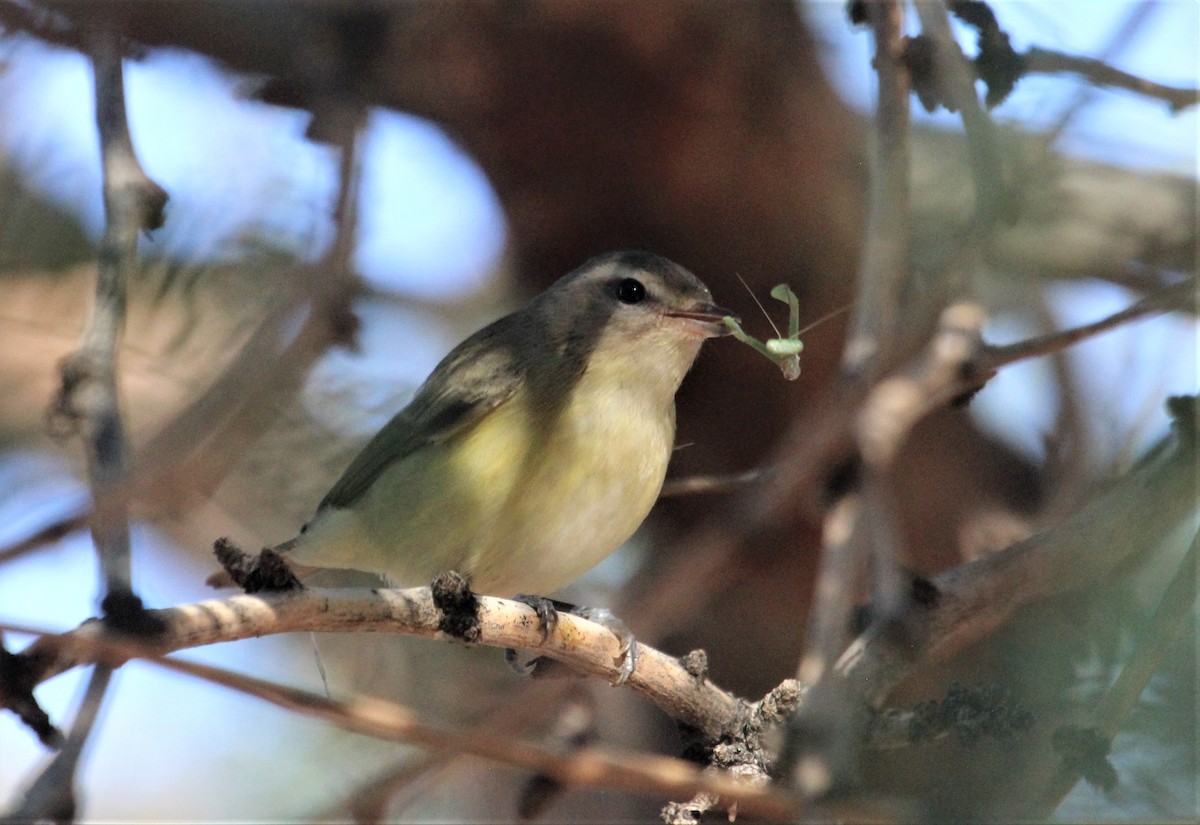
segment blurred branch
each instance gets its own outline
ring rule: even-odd
[[[1142,632],[1138,645],[1118,676],[1101,697],[1092,711],[1094,727],[1090,728],[1106,746],[1111,743],[1151,679],[1161,666],[1172,644],[1193,614],[1197,593],[1197,560],[1200,555],[1200,533],[1196,533],[1176,573],[1166,588],[1156,611]],[[1086,771],[1086,766],[1074,764],[1064,755],[1063,762],[1039,801],[1041,812],[1032,815],[1046,817],[1054,811]]]
[[[897,337],[901,295],[907,283],[909,260],[909,183],[910,169],[909,122],[909,75],[903,63],[903,4],[897,0],[866,3],[865,11],[873,31],[876,49],[874,63],[879,82],[868,216],[858,274],[858,296],[842,361],[844,374],[870,377],[879,367],[879,357],[893,346]]]
[[[660,493],[660,497],[670,497],[725,492],[760,483],[771,472],[766,469],[761,468],[745,471],[740,473],[691,476],[666,480]]]
[[[1120,566],[1157,546],[1182,520],[1196,513],[1194,469],[1198,407],[1194,397],[1172,399],[1167,406],[1174,416],[1173,435],[1140,466],[1119,480],[1111,489],[1056,526],[1002,551],[954,568],[933,579],[937,594],[928,608],[916,608],[907,619],[905,644],[896,644],[882,627],[873,626],[854,642],[838,662],[837,668],[869,704],[877,708],[891,691],[918,664],[942,661],[993,633],[1026,604],[1096,585]]]
[[[905,369],[881,382],[871,393],[859,414],[856,426],[864,460],[870,465],[885,465],[900,447],[906,434],[917,421],[942,404],[967,397],[977,391],[1003,367],[1020,360],[1058,352],[1083,340],[1150,315],[1171,311],[1195,301],[1197,280],[1191,279],[1147,296],[1129,307],[1096,322],[1006,345],[989,345],[982,340],[983,311],[976,304],[953,305],[944,312],[934,336],[924,354]]]
[[[1197,299],[1197,281],[1195,277],[1183,282],[1167,287],[1149,295],[1132,305],[1096,322],[1003,346],[987,345],[980,367],[989,375],[1002,367],[1017,361],[1058,352],[1085,339],[1148,316],[1195,306]]]
[[[1145,79],[1116,68],[1098,59],[1072,55],[1054,50],[1032,47],[1023,54],[1026,72],[1046,74],[1061,73],[1072,73],[1080,75],[1092,84],[1123,89],[1166,102],[1171,111],[1176,114],[1200,103],[1200,89],[1170,86]]]
[[[62,384],[51,410],[51,421],[61,432],[80,432],[84,442],[93,506],[90,524],[103,578],[102,609],[120,626],[128,629],[149,627],[139,619],[143,606],[132,590],[128,506],[128,447],[117,398],[115,357],[125,317],[127,280],[136,263],[138,232],[161,227],[167,194],[144,173],[134,153],[125,110],[121,40],[114,31],[102,28],[92,32],[89,40],[94,78],[95,110],[103,173],[105,228],[100,248],[95,301],[80,348],[60,364]],[[111,665],[97,662],[71,730],[61,751],[35,780],[14,818],[73,820],[76,813],[74,783],[79,761],[111,679]]]
[[[938,96],[947,108],[960,114],[967,136],[967,145],[975,183],[976,215],[984,229],[999,219],[1009,217],[1012,212],[1012,204],[1001,162],[1002,157],[994,125],[979,100],[975,90],[976,72],[971,62],[964,54],[951,30],[947,8],[944,0],[913,0],[924,34],[933,45],[932,68],[935,76],[931,81],[938,91]]]
[[[48,819],[58,823],[75,821],[77,814],[77,802],[74,790],[74,778],[85,746],[93,728],[114,670],[105,663],[97,663],[91,674],[78,712],[60,751],[24,793],[22,802],[13,810],[0,818],[1,823],[18,823]]]
[[[80,507],[28,536],[0,549],[0,565],[21,557],[88,525],[90,518],[90,510],[85,507]]]
[[[1102,58],[1075,56],[1055,50],[1033,47],[1023,53],[1016,52],[988,4],[977,0],[955,0],[949,4],[952,12],[979,32],[979,53],[973,62],[977,75],[988,85],[988,104],[993,107],[1005,99],[1019,79],[1031,73],[1051,74],[1064,73],[1078,74],[1094,85],[1121,88],[1166,102],[1175,114],[1200,102],[1200,91],[1193,88],[1173,87],[1147,80],[1113,67]],[[1151,3],[1141,9],[1132,11],[1127,25],[1123,27],[1126,37],[1151,13]]]
[[[96,124],[100,139],[106,224],[100,248],[95,301],[80,348],[61,363],[62,385],[51,409],[51,422],[60,434],[80,432],[84,440],[94,509],[91,525],[104,579],[106,601],[132,596],[129,555],[128,496],[128,446],[117,400],[115,356],[125,317],[127,280],[136,263],[138,232],[161,227],[167,194],[143,172],[134,152],[125,112],[122,55],[119,36],[110,31],[98,30],[92,40]]]
[[[724,773],[705,770],[683,760],[650,754],[612,751],[589,747],[573,751],[545,748],[506,737],[441,728],[420,722],[415,712],[402,705],[368,697],[351,697],[341,701],[208,665],[161,657],[163,647],[130,643],[127,638],[83,633],[42,636],[36,647],[65,645],[74,655],[115,665],[135,658],[253,696],[290,711],[332,722],[340,727],[369,736],[408,743],[443,752],[468,754],[531,770],[569,786],[614,788],[633,792],[688,796],[703,791],[719,795],[727,804],[735,803],[747,811],[775,819],[791,819],[797,814],[795,801],[780,791],[744,782]],[[380,600],[345,598],[341,607],[352,611],[354,602],[366,609],[379,609],[379,601],[390,602],[392,607],[407,604],[400,612],[436,613],[431,600],[421,605],[420,590],[379,591]],[[213,625],[227,624],[233,615],[222,616],[221,603],[211,602],[183,609],[199,620],[191,625],[197,639],[215,627],[203,627],[207,620]],[[312,592],[298,594],[306,609],[339,591]],[[529,608],[512,602],[485,606],[485,625],[495,619],[492,608]],[[233,610],[248,608],[260,618],[268,615],[270,605],[226,605]],[[277,603],[284,617],[296,606]],[[527,615],[524,621],[536,638],[538,633]],[[21,633],[37,632],[23,627]]]
[[[18,31],[27,33],[45,42],[87,52],[88,44],[85,35],[73,22],[60,13],[27,3],[20,3],[9,0],[0,4],[0,27],[7,33]]]

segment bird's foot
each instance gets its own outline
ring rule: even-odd
[[[614,685],[622,685],[635,670],[638,656],[636,639],[626,625],[608,609],[600,608],[581,607],[535,595],[520,594],[513,599],[532,607],[537,615],[543,642],[557,626],[559,612],[565,612],[599,624],[614,634],[620,643],[619,653],[621,664]],[[520,664],[515,650],[509,649],[506,653],[506,662],[520,675],[529,675],[535,672],[542,657],[535,658],[524,665]]]
[[[638,646],[636,638],[622,620],[606,608],[597,608],[581,607],[570,611],[574,614],[605,627],[616,637],[620,644],[618,653],[621,660],[618,676],[613,682],[614,686],[623,684],[633,673],[636,668],[638,657]]]

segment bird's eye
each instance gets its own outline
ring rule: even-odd
[[[646,291],[644,286],[639,280],[632,278],[626,278],[619,282],[617,286],[616,295],[619,301],[626,304],[637,304],[644,300],[646,296]]]

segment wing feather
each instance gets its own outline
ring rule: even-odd
[[[321,502],[317,510],[351,507],[387,468],[429,444],[443,442],[468,429],[511,398],[526,378],[526,365],[519,355],[520,337],[506,328],[512,316],[508,316],[483,329],[460,344],[442,361],[422,386],[410,404],[394,416],[368,443]]]

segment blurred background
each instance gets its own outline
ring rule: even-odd
[[[668,255],[696,273],[762,338],[769,328],[753,301],[784,281],[800,295],[803,324],[852,301],[866,208],[873,81],[870,34],[851,26],[843,3],[548,0],[525,2],[98,2],[5,4],[0,26],[0,619],[65,629],[94,614],[96,586],[79,444],[51,442],[44,423],[59,359],[74,347],[86,316],[103,218],[89,61],[71,46],[73,28],[103,15],[138,45],[125,70],[130,127],[143,167],[170,195],[166,225],[141,241],[143,269],[132,289],[120,378],[138,472],[134,586],[151,607],[210,598],[211,540],[223,534],[250,548],[291,537],[359,446],[396,411],[453,344],[600,251],[635,247]],[[1100,318],[1196,268],[1196,111],[1059,75],[1027,77],[994,113],[1009,160],[1024,172],[1020,212],[967,287],[991,312],[987,337],[1001,343]],[[902,531],[914,565],[928,574],[1001,547],[1059,519],[1124,470],[1165,432],[1164,397],[1198,390],[1196,317],[1177,314],[1128,326],[1067,353],[1008,368],[964,409],[936,413],[916,429],[895,469]],[[330,730],[244,698],[134,664],[120,670],[82,776],[85,819],[132,821],[343,818],[371,781],[412,766],[421,754]],[[749,520],[753,489],[662,500],[643,532],[565,597],[615,608],[642,640],[676,654],[704,646],[715,682],[753,700],[797,668],[819,537],[822,477],[840,458],[832,454],[768,520]],[[627,692],[601,686],[522,682],[495,652],[368,636],[320,638],[332,688],[396,698],[449,725],[496,725],[538,736],[568,700],[593,708],[599,740],[675,753],[673,724]],[[733,473],[785,460],[837,376],[845,315],[806,335],[803,376],[792,385],[749,350],[726,339],[709,344],[679,396],[679,444],[669,477]],[[1011,2],[992,6],[1019,50],[1035,45],[1098,58],[1157,82],[1194,87],[1200,79],[1200,8],[1193,1]],[[1058,813],[1063,820],[1185,816],[1196,809],[1195,634],[1190,633],[1116,763],[1137,778],[1113,798],[1081,784]],[[938,282],[971,217],[972,189],[958,118],[914,108],[913,267]],[[410,776],[382,808],[391,819],[510,820],[522,775],[462,759]],[[187,652],[185,656],[321,690],[309,639],[271,638]],[[660,802],[589,791],[552,800],[548,818],[598,821],[655,819]],[[36,739],[6,714],[0,718],[0,798],[12,801],[46,756]],[[68,720],[81,676],[71,672],[37,692],[56,723]],[[1070,667],[1102,671],[1107,653],[1084,646]],[[933,317],[914,312],[915,341]],[[53,540],[28,541],[53,525],[64,525]]]

